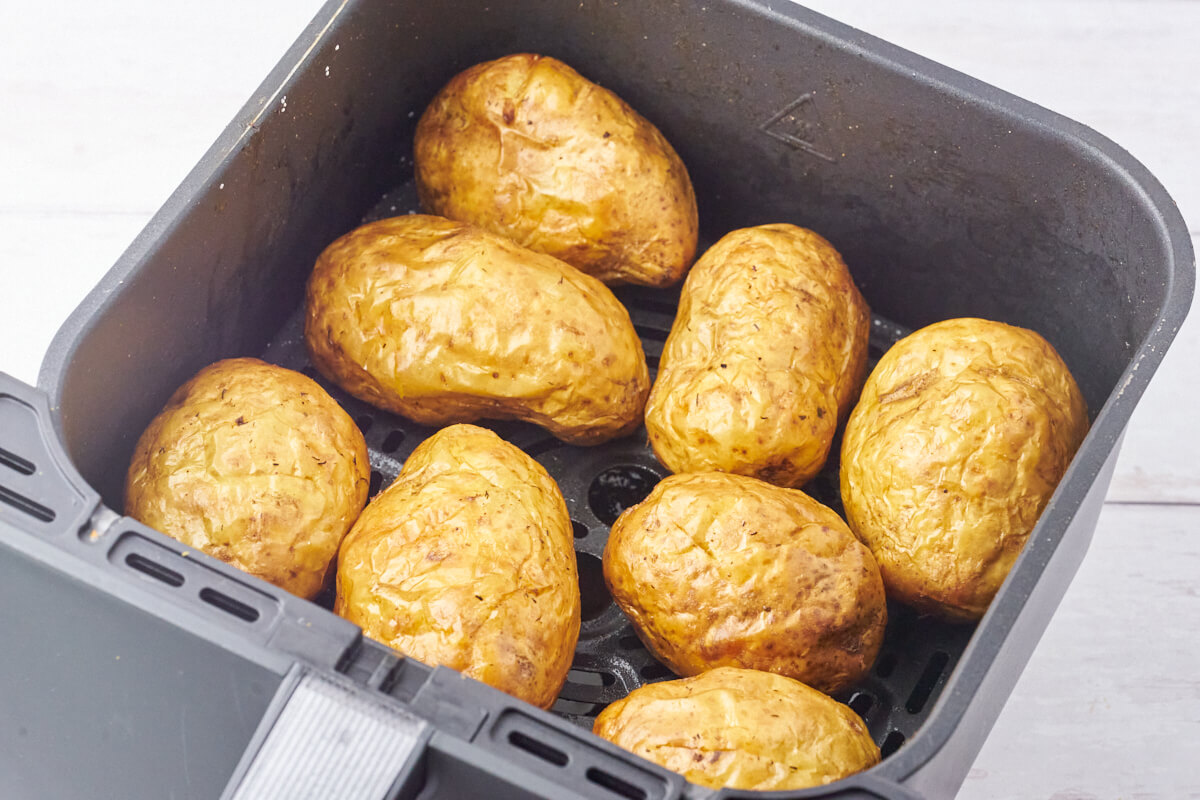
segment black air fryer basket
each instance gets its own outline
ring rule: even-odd
[[[872,360],[909,330],[949,317],[980,316],[1032,328],[1047,337],[1073,369],[1093,414],[1093,427],[986,617],[977,626],[943,624],[894,605],[884,646],[870,677],[840,698],[864,716],[885,757],[878,767],[828,787],[768,796],[841,798],[953,796],[1087,549],[1131,411],[1186,314],[1195,278],[1190,241],[1174,204],[1147,170],[1111,142],[1071,121],[794,5],[770,0],[680,2],[331,0],[151,223],[61,329],[43,365],[39,391],[0,375],[0,590],[11,613],[0,617],[0,638],[10,653],[54,655],[0,658],[0,681],[13,711],[0,724],[0,768],[12,797],[347,798],[370,800],[444,797],[650,799],[759,796],[697,787],[588,733],[602,706],[670,673],[650,656],[605,592],[599,563],[610,523],[666,474],[645,445],[645,431],[592,449],[564,445],[536,427],[510,421],[488,425],[544,464],[564,491],[574,524],[583,599],[583,625],[573,670],[554,710],[543,712],[444,668],[430,669],[376,644],[320,603],[302,601],[120,515],[122,478],[136,438],[174,389],[202,366],[224,357],[255,355],[318,378],[363,429],[371,453],[372,493],[392,480],[406,456],[432,430],[369,407],[319,378],[302,347],[303,282],[321,248],[362,221],[415,210],[410,151],[416,119],[441,84],[470,64],[520,50],[557,56],[622,96],[661,129],[689,167],[699,198],[703,245],[735,227],[787,220],[814,229],[838,246],[873,310]],[[620,289],[654,370],[675,311],[679,290]],[[839,511],[836,457],[806,489]]]

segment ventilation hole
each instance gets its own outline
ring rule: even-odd
[[[392,430],[384,439],[381,446],[381,450],[386,453],[392,453],[399,449],[405,439],[405,435],[403,431],[399,430]]]
[[[640,639],[635,635],[627,635],[621,637],[618,641],[619,646],[624,650],[633,651],[642,650],[644,647]]]
[[[654,341],[665,342],[669,332],[660,328],[642,324],[635,324],[634,327],[640,338]]]
[[[363,414],[355,418],[355,422],[360,430],[365,436],[374,423],[374,419],[371,415]]]
[[[381,488],[383,480],[383,474],[376,470],[371,470],[368,494],[368,498],[373,498]]]
[[[912,714],[918,713],[924,708],[930,697],[936,684],[941,677],[949,661],[949,655],[942,651],[935,651],[930,659],[913,689],[906,703],[906,710]]]
[[[607,789],[611,792],[631,800],[646,800],[647,796],[646,791],[608,772],[595,767],[589,767],[585,774],[589,781]]]
[[[850,699],[847,705],[861,717],[864,719],[874,704],[875,700],[873,696],[866,692],[859,692],[855,693]]]
[[[894,654],[890,653],[886,653],[879,656],[874,668],[875,674],[881,678],[888,678],[893,672],[897,664],[897,660]]]
[[[560,697],[555,701],[550,710],[556,713],[563,715],[585,717],[593,717],[597,715],[603,707],[601,704],[590,703],[568,699]]]
[[[57,517],[53,510],[22,495],[0,486],[0,502],[7,504],[28,515],[43,522],[51,522]]]
[[[612,601],[604,581],[602,560],[588,553],[577,553],[577,560],[581,600],[581,616],[584,621],[596,618],[610,605]]]
[[[0,447],[0,465],[8,467],[24,475],[32,475],[35,471],[36,467],[33,463],[14,453]]]
[[[640,676],[647,680],[657,680],[675,677],[674,673],[667,667],[660,663],[656,662],[643,667],[639,671]]]
[[[572,529],[574,538],[579,539],[585,538],[588,534],[588,528],[582,523],[575,520],[571,520]]]
[[[567,765],[569,759],[566,753],[519,731],[509,731],[508,740],[512,745],[529,753],[543,760],[560,767]]]
[[[184,577],[178,572],[136,553],[130,553],[125,557],[125,562],[129,567],[170,586],[175,587],[183,586]]]
[[[591,686],[602,686],[607,687],[616,684],[616,679],[614,675],[608,672],[604,672],[579,669],[572,669],[568,671],[567,680],[578,685]]]
[[[247,622],[254,622],[260,617],[257,609],[216,590],[207,587],[200,590],[199,596],[204,601],[223,611]]]
[[[588,490],[588,502],[591,509],[598,519],[609,525],[613,524],[624,510],[642,501],[651,491],[661,478],[647,467],[632,465],[621,465],[608,468],[594,478]]]
[[[892,730],[886,736],[880,747],[881,757],[886,758],[898,750],[904,743],[906,739],[905,735],[897,730]]]

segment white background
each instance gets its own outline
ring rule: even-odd
[[[133,238],[257,86],[319,7],[315,0],[210,0],[200,3],[136,0],[28,3],[0,0],[0,370],[34,383],[41,357],[60,323]],[[1192,315],[1130,425],[1118,471],[1088,557],[963,786],[962,800],[989,798],[1200,798],[1200,467],[1197,404],[1200,323]],[[810,6],[1069,116],[1102,131],[1142,160],[1176,198],[1195,235],[1200,217],[1200,2],[1184,0],[1051,0],[1047,2],[918,0],[815,0]]]

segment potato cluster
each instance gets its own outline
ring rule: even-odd
[[[863,681],[881,648],[891,600],[952,620],[975,620],[986,611],[1087,431],[1087,408],[1066,364],[1035,332],[973,317],[939,322],[896,342],[866,378],[870,311],[837,249],[814,231],[783,222],[729,231],[695,262],[699,213],[687,169],[660,131],[618,97],[553,58],[521,53],[474,66],[450,80],[423,113],[415,132],[415,182],[425,212],[363,224],[327,245],[307,280],[304,339],[311,362],[328,381],[368,404],[438,430],[415,448],[393,483],[368,502],[369,454],[355,422],[321,386],[301,374],[253,359],[219,360],[182,385],[138,440],[126,482],[126,513],[181,541],[304,598],[335,589],[334,609],[374,639],[428,664],[447,666],[544,709],[554,704],[570,669],[581,626],[580,584],[567,503],[555,481],[534,458],[472,421],[529,421],[570,445],[597,445],[646,428],[646,441],[671,474],[614,522],[603,555],[604,583],[646,647],[681,679],[646,685],[608,707],[595,719],[594,732],[703,786],[759,790],[804,788],[834,781],[879,762],[880,752],[859,715],[830,697]],[[653,384],[638,332],[610,285],[668,286],[685,281]],[[844,422],[839,481],[846,519],[801,490],[824,467]]]

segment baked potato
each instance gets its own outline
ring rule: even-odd
[[[604,576],[611,594],[650,651],[679,675],[695,675],[721,665],[765,670],[795,678],[826,692],[836,692],[858,681],[872,665],[882,642],[887,616],[883,584],[875,560],[836,513],[801,492],[738,475],[714,472],[670,476],[659,483],[643,502],[625,511],[613,526],[603,555]]]
[[[248,357],[219,361],[205,368],[179,388],[139,438],[127,474],[124,505],[126,515],[301,597],[312,598],[323,586],[339,545],[367,501],[370,468],[365,440],[351,418],[318,384],[302,374]]]
[[[477,227],[432,216],[414,215],[378,221],[361,227],[335,241],[319,256],[307,287],[306,343],[313,363],[325,375],[362,400],[427,425],[515,418],[541,425],[563,441],[592,445],[631,432],[639,425],[650,381],[644,353],[627,311],[604,284],[547,255],[534,253]]]
[[[659,130],[610,91],[591,82],[557,59],[529,54],[517,54],[474,66],[455,77],[439,92],[420,119],[415,135],[414,156],[417,188],[422,205],[428,212],[472,223],[511,238],[524,247],[552,255],[606,282],[664,286],[678,282],[695,255],[698,221],[694,191],[683,163]]]
[[[841,493],[850,526],[876,555],[890,597],[952,619],[972,620],[982,616],[1002,583],[1086,433],[1089,421],[1084,399],[1064,362],[1049,343],[1033,331],[981,319],[954,319],[930,325],[897,342],[876,365],[846,426],[841,459]]]
[[[439,431],[416,448],[395,481],[372,500],[345,539],[339,557],[335,611],[361,627],[364,634],[426,664],[447,666],[538,706],[550,707],[566,679],[580,630],[581,602],[570,517],[558,486],[537,462],[487,429],[456,424]]]
[[[594,733],[640,756],[685,776],[690,781],[706,787],[764,791],[796,789],[827,784],[875,765],[881,755],[861,718],[852,709],[793,679],[761,671],[723,667],[689,678],[645,685],[603,710],[594,722]]]
[[[647,404],[645,419],[651,445],[660,461],[673,472],[717,470],[756,477],[781,486],[796,487],[811,479],[824,464],[838,423],[850,409],[865,372],[870,319],[868,309],[837,251],[820,235],[787,223],[736,230],[722,238],[696,262],[682,289],[678,312],[662,354],[658,375]]]

